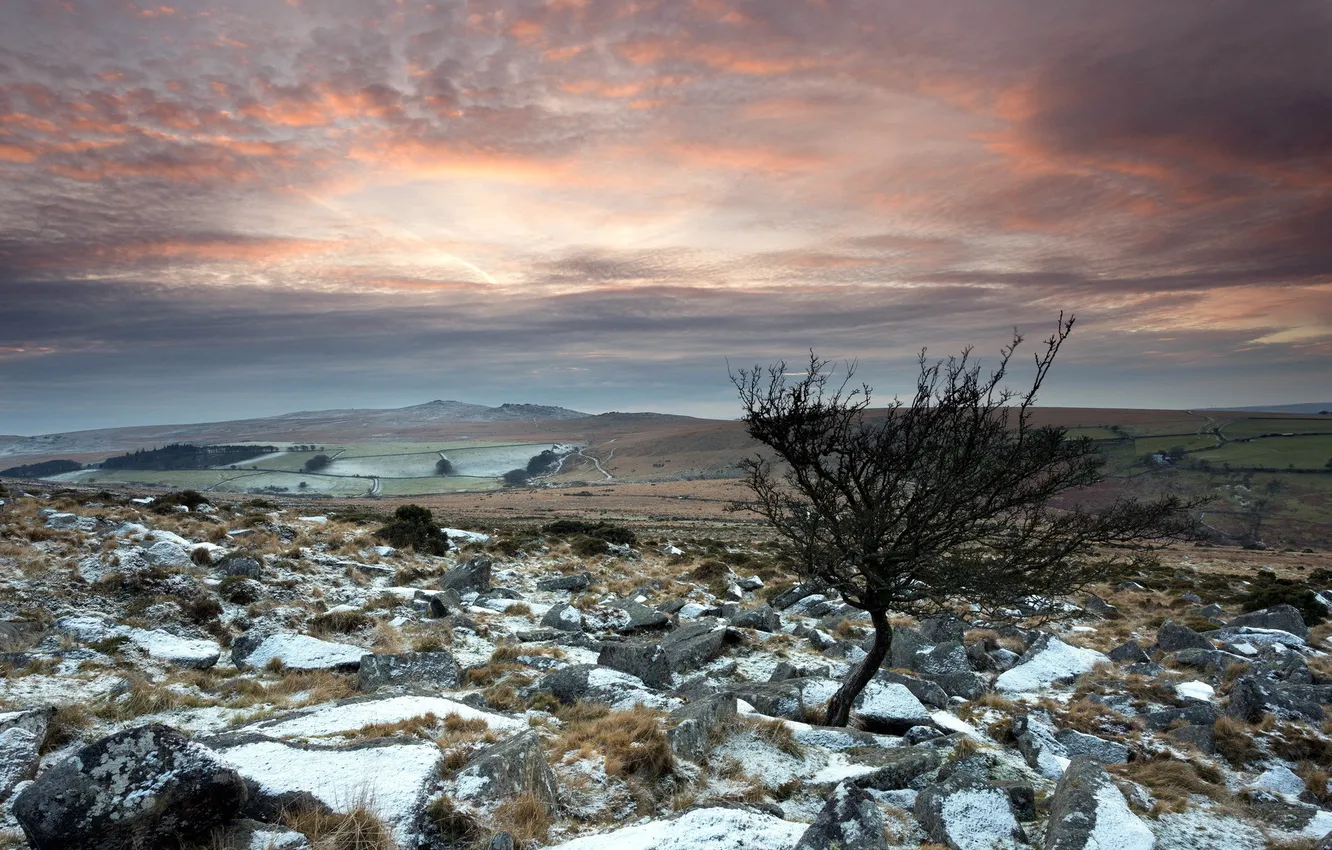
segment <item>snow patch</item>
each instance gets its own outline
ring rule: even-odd
[[[527,723],[477,709],[462,703],[439,697],[413,696],[399,696],[390,698],[337,705],[327,705],[308,710],[296,717],[266,721],[255,724],[247,729],[270,737],[291,738],[304,738],[334,735],[357,730],[369,725],[384,723],[390,724],[430,714],[442,719],[451,714],[466,720],[482,720],[493,730],[517,734],[529,727]]]
[[[1049,688],[1054,682],[1070,679],[1089,671],[1098,663],[1108,662],[1108,656],[1094,650],[1069,645],[1055,638],[1051,638],[1045,648],[1027,661],[999,675],[995,684],[997,690],[1008,693],[1039,691]]]
[[[549,848],[549,850],[791,850],[807,828],[806,824],[795,823],[761,813],[735,809],[706,808],[693,810],[675,819],[654,821],[598,835],[587,836]]]

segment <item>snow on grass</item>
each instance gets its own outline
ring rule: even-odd
[[[984,741],[985,737],[974,726],[950,713],[945,711],[930,712],[930,717],[938,727],[946,732],[961,732],[972,738]]]
[[[339,705],[326,705],[303,711],[299,716],[266,721],[256,724],[248,729],[270,737],[291,738],[308,738],[336,735],[357,730],[372,724],[391,724],[432,713],[440,719],[454,714],[465,720],[482,720],[494,731],[518,734],[528,728],[528,723],[477,709],[462,703],[439,697],[413,696],[398,696],[385,699],[370,700]]]
[[[1047,646],[1028,661],[1000,674],[995,683],[996,690],[1009,693],[1038,691],[1048,689],[1054,682],[1070,679],[1089,671],[1098,663],[1108,662],[1108,656],[1094,650],[1069,645],[1055,638],[1050,638]]]
[[[860,763],[852,762],[839,752],[833,752],[828,755],[827,764],[808,778],[807,783],[814,785],[832,785],[847,779],[857,777],[874,772],[879,769],[877,766]]]
[[[766,814],[738,809],[704,808],[691,811],[675,819],[654,821],[621,829],[608,833],[583,837],[553,847],[548,850],[791,850],[807,828],[806,824],[794,823]]]
[[[631,709],[635,704],[640,703],[651,709],[670,711],[682,705],[683,701],[676,698],[662,696],[647,688],[641,679],[626,673],[604,667],[597,667],[589,671],[587,682],[588,687],[587,700],[606,703],[614,710],[619,711]]]
[[[276,741],[260,741],[222,749],[219,753],[244,777],[255,782],[268,794],[306,791],[337,811],[346,811],[364,803],[395,831],[395,837],[401,844],[407,840],[414,816],[424,801],[426,790],[436,775],[441,756],[440,748],[428,743],[396,744],[385,746],[340,750],[299,749]]]

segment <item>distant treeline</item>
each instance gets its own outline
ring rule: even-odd
[[[102,469],[141,470],[196,470],[235,464],[261,454],[279,452],[276,446],[199,446],[187,444],[172,444],[164,447],[148,450],[141,449],[127,454],[108,458],[101,463]]]
[[[42,478],[79,470],[84,468],[83,464],[70,460],[58,459],[39,463],[17,466],[0,470],[0,477],[31,478]]]

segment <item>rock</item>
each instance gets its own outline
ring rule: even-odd
[[[637,702],[642,702],[650,707],[674,709],[681,701],[663,697],[648,689],[642,681],[633,675],[599,665],[585,664],[568,666],[551,672],[541,679],[537,687],[550,693],[566,705],[581,700],[604,703],[618,709],[629,709]]]
[[[785,610],[806,597],[819,593],[822,588],[811,583],[798,583],[776,595],[769,601],[773,608],[779,611]]]
[[[536,732],[529,731],[482,750],[455,776],[455,796],[462,799],[484,799],[498,801],[520,794],[532,794],[542,801],[550,811],[558,804],[558,788],[555,776],[547,764],[541,738]]]
[[[1156,644],[1159,649],[1166,652],[1175,652],[1186,649],[1214,650],[1210,641],[1194,630],[1175,623],[1171,620],[1166,620],[1158,630]]]
[[[1241,792],[1241,798],[1249,810],[1253,812],[1257,819],[1275,829],[1290,832],[1298,832],[1306,828],[1320,812],[1317,807],[1288,799],[1284,796],[1259,789],[1250,789]]]
[[[845,780],[859,788],[881,791],[903,790],[910,788],[917,779],[938,768],[942,762],[942,755],[934,746],[912,746],[897,748],[887,748],[880,746],[859,747],[847,750],[844,755],[853,764],[872,767],[872,771]],[[912,727],[920,729],[929,727]]]
[[[1308,792],[1303,780],[1291,770],[1283,765],[1279,765],[1265,771],[1253,780],[1248,787],[1298,798]]]
[[[1121,619],[1122,615],[1118,608],[1094,594],[1089,594],[1084,603],[1084,610],[1101,618],[1110,620]]]
[[[214,567],[225,575],[243,577],[257,580],[261,577],[262,567],[260,561],[253,557],[238,553],[234,553],[225,556],[214,564]]]
[[[666,651],[659,644],[605,643],[597,659],[597,664],[636,676],[651,688],[670,688],[673,681],[671,661]]]
[[[1248,662],[1241,656],[1214,649],[1203,649],[1191,648],[1178,651],[1175,655],[1175,661],[1180,665],[1206,671],[1215,675],[1221,675],[1233,664]]]
[[[805,721],[807,712],[827,702],[840,686],[839,682],[830,679],[811,677],[801,677],[766,683],[739,683],[728,687],[728,692],[749,703],[761,714],[800,721]]]
[[[463,601],[458,591],[451,589],[445,589],[428,595],[428,613],[431,618],[437,619],[465,613],[468,607]]]
[[[955,643],[962,643],[967,626],[965,622],[956,616],[947,614],[941,614],[926,618],[920,622],[919,633],[923,641],[930,644]]]
[[[866,792],[847,783],[837,786],[813,822],[796,843],[795,850],[886,850],[889,846],[884,837],[885,826],[883,816],[874,800]]]
[[[295,670],[333,669],[356,669],[365,653],[363,648],[352,645],[328,642],[305,635],[286,633],[267,634],[247,633],[235,639],[232,645],[232,660],[237,668],[252,667],[263,668],[276,658],[287,668]]]
[[[1121,663],[1133,664],[1138,663],[1149,663],[1151,659],[1144,649],[1140,646],[1136,640],[1130,640],[1112,649],[1108,656],[1111,660]]]
[[[1219,714],[1215,707],[1206,703],[1197,703],[1180,708],[1166,709],[1148,713],[1143,718],[1149,727],[1158,731],[1165,730],[1181,722],[1191,725],[1203,725],[1210,726],[1214,724]]]
[[[781,631],[781,617],[770,605],[763,605],[758,608],[737,613],[729,619],[730,624],[737,628],[749,628],[768,633],[776,633]]]
[[[39,763],[39,748],[42,739],[41,735],[21,726],[12,726],[0,732],[0,802],[6,800],[17,784],[35,778]]]
[[[1157,841],[1145,823],[1131,812],[1124,797],[1101,766],[1090,757],[1080,756],[1073,759],[1058,784],[1050,801],[1050,817],[1044,845],[1045,850],[1100,850],[1105,847],[1120,850],[1154,850]]]
[[[1189,745],[1204,753],[1210,754],[1215,752],[1215,733],[1213,725],[1187,725],[1166,731],[1166,737],[1179,743]]]
[[[758,590],[764,587],[764,582],[760,577],[755,575],[737,579],[737,585],[743,590],[747,592]]]
[[[919,678],[881,669],[875,675],[875,679],[888,683],[896,683],[905,687],[922,703],[937,709],[947,709],[950,705],[949,694],[935,681]]]
[[[1070,729],[1061,729],[1054,735],[1068,757],[1087,756],[1101,764],[1119,764],[1129,761],[1130,750],[1126,745]]]
[[[1091,670],[1096,664],[1108,661],[1108,657],[1099,652],[1069,645],[1048,634],[1043,634],[1020,658],[1018,664],[998,676],[995,683],[996,689],[1002,692],[1023,692],[1043,690],[1053,685],[1070,682],[1078,676]]]
[[[1018,714],[1013,717],[1012,728],[1017,747],[1027,764],[1047,779],[1056,780],[1061,778],[1069,761],[1068,751],[1056,736],[1056,731],[1049,716],[1043,712],[1034,712],[1030,714]]]
[[[180,837],[201,834],[234,818],[246,800],[246,787],[238,772],[206,748],[166,726],[155,724],[122,731],[80,749],[75,755],[55,765],[18,795],[12,808],[33,850],[115,850],[175,842]]]
[[[1321,722],[1326,714],[1318,703],[1296,687],[1280,688],[1253,675],[1246,675],[1237,680],[1232,689],[1226,711],[1227,715],[1244,722],[1258,722],[1265,714],[1273,714],[1283,719],[1301,719]]]
[[[570,605],[556,605],[549,609],[540,622],[542,626],[568,632],[581,632],[583,628],[583,618],[578,609]]]
[[[954,850],[992,850],[1003,847],[1011,847],[1013,841],[1026,841],[1026,836],[1014,814],[1008,794],[1002,789],[960,773],[943,783],[926,788],[918,795],[914,808],[916,818],[931,840]]]
[[[979,699],[986,693],[987,687],[985,678],[976,673],[968,671],[960,671],[955,673],[937,674],[930,675],[931,679],[939,685],[948,696],[971,700]]]
[[[627,619],[617,623],[614,627],[616,631],[625,632],[630,632],[668,627],[671,623],[669,616],[636,602],[631,598],[610,603],[611,607],[627,615]]]
[[[891,667],[908,670],[916,670],[916,656],[918,652],[927,649],[927,645],[918,631],[911,628],[894,626],[892,630],[892,639],[889,662]]]
[[[448,570],[439,581],[439,589],[444,590],[454,590],[461,594],[471,591],[484,592],[491,588],[493,560],[484,555],[475,555],[462,564]]]
[[[934,677],[957,673],[971,673],[970,662],[961,643],[952,641],[938,644],[926,651],[918,651],[915,655],[912,669]]]
[[[1298,609],[1288,604],[1282,604],[1268,608],[1243,614],[1227,622],[1227,627],[1250,627],[1281,630],[1298,636],[1302,641],[1308,641],[1309,629]]]
[[[358,689],[365,692],[372,691],[382,686],[419,682],[446,689],[457,689],[461,683],[460,669],[453,655],[447,651],[391,654],[366,654],[361,657],[358,670]]]
[[[341,745],[307,744],[273,740],[257,734],[233,733],[207,739],[208,745],[234,766],[247,783],[265,800],[265,809],[308,808],[318,811],[346,812],[360,801],[372,801],[377,815],[393,832],[398,845],[406,845],[415,820],[431,788],[437,783],[443,754],[435,744],[392,737]]]
[[[914,725],[933,725],[933,720],[927,709],[904,685],[872,679],[856,698],[852,706],[856,714],[864,723],[890,734],[901,734]]]
[[[537,588],[544,591],[554,591],[559,590],[572,591],[586,589],[591,583],[591,577],[589,572],[581,572],[575,574],[550,577],[539,579],[536,584]]]
[[[700,763],[709,752],[712,733],[737,716],[737,701],[733,694],[716,694],[687,704],[675,710],[668,717],[668,721],[676,724],[666,731],[672,750],[676,757]]]
[[[726,644],[728,631],[724,623],[720,621],[701,620],[682,626],[663,637],[659,644],[669,660],[670,668],[678,672],[698,667],[719,657],[722,653]]]
[[[912,726],[903,736],[908,743],[912,745],[918,744],[937,739],[943,737],[945,733],[935,727],[925,726]]]
[[[182,569],[192,565],[191,555],[187,548],[174,542],[163,540],[154,543],[144,551],[145,560],[152,566],[165,568]]]
[[[151,657],[179,666],[197,669],[207,669],[215,665],[220,657],[222,649],[215,641],[179,637],[166,631],[135,628],[124,626],[97,615],[77,615],[61,618],[52,626],[55,631],[90,643],[120,638],[137,647]]]

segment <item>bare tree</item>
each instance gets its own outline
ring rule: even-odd
[[[1149,503],[1120,498],[1103,510],[1049,508],[1053,498],[1101,480],[1104,461],[1090,438],[1069,436],[1064,428],[1032,424],[1035,398],[1075,320],[1061,315],[1058,328],[1035,356],[1035,375],[1028,390],[1018,393],[1002,385],[1021,338],[1016,332],[987,377],[968,348],[957,357],[931,362],[921,350],[916,393],[908,404],[897,399],[882,413],[870,410],[871,388],[852,384],[854,363],[837,384],[830,363],[811,354],[805,372],[789,373],[785,363],[733,372],[749,435],[772,451],[744,460],[743,467],[753,498],[734,507],[755,511],[773,527],[800,575],[837,591],[847,603],[869,613],[875,632],[873,647],[829,702],[826,723],[845,726],[854,700],[878,670],[892,645],[889,611],[918,616],[969,608],[991,619],[1056,616],[1061,598],[1099,579],[1122,557],[1132,557],[1149,543],[1186,530],[1191,506],[1171,495]],[[1106,544],[1125,547],[1104,552]]]

